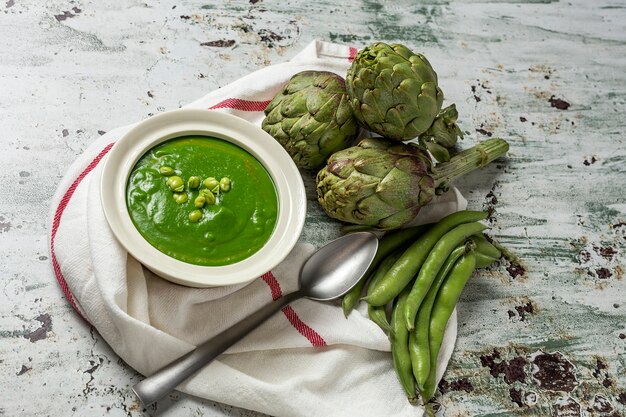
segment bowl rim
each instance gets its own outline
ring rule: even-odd
[[[208,109],[178,109],[159,114],[144,120],[133,127],[114,144],[104,162],[101,176],[100,193],[104,213],[113,234],[130,255],[156,274],[172,282],[193,287],[213,287],[248,283],[264,274],[283,261],[298,241],[302,231],[306,215],[306,197],[304,184],[298,169],[289,155],[275,139],[259,127],[237,116]],[[249,257],[233,264],[222,266],[204,266],[187,263],[171,257],[155,248],[139,233],[131,219],[126,202],[126,191],[129,175],[138,160],[148,151],[162,142],[187,135],[197,135],[214,137],[228,141],[246,150],[263,165],[273,180],[278,199],[278,213],[274,230],[263,247]]]

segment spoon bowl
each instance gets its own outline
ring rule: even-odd
[[[299,290],[276,300],[200,345],[194,350],[162,368],[147,378],[135,385],[132,389],[143,404],[148,405],[167,395],[178,385],[191,376],[278,311],[290,303],[300,298],[305,297],[315,300],[326,301],[340,297],[350,290],[362,277],[370,266],[378,248],[378,240],[372,232],[358,232],[346,235],[329,243],[318,250],[306,261],[300,271]]]
[[[318,250],[305,262],[300,273],[299,283],[301,296],[320,301],[327,301],[338,298],[350,290],[366,272],[376,252],[378,245],[378,241],[373,233],[365,232],[356,232],[335,240],[329,243]]]

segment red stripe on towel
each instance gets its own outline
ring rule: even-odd
[[[321,336],[321,335],[301,320],[298,315],[292,307],[288,305],[282,309],[283,313],[295,329],[302,335],[308,339],[312,346],[317,347],[321,347],[328,346],[326,342]],[[278,281],[270,271],[264,274],[262,278],[270,288],[273,300],[276,300],[282,297],[282,290]]]
[[[282,297],[282,290],[279,283],[270,271],[270,272],[265,273],[262,277],[262,278],[267,284],[270,287],[272,298],[274,301]]]
[[[358,49],[354,47],[350,47],[349,50],[349,55],[348,59],[351,63],[355,58],[357,54],[358,50]]]
[[[77,306],[75,301],[69,289],[67,282],[64,277],[57,259],[54,246],[55,239],[60,223],[61,217],[76,189],[85,177],[88,174],[96,167],[101,160],[109,151],[114,143],[110,143],[100,152],[80,174],[73,182],[62,197],[54,215],[51,231],[50,248],[52,263],[55,275],[63,293],[71,305],[84,320],[88,321],[81,313]]]
[[[313,329],[301,320],[298,315],[293,309],[292,307],[288,305],[282,309],[284,314],[290,322],[297,330],[301,334],[307,338],[311,344],[315,347],[323,347],[328,345],[323,338]]]
[[[216,109],[227,108],[244,111],[263,111],[267,107],[271,100],[261,101],[253,101],[236,98],[228,98],[208,108],[211,109]]]

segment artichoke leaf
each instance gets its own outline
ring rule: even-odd
[[[277,93],[265,110],[265,118],[262,123],[262,128],[276,139],[287,151],[300,168],[318,168],[332,153],[350,146],[359,130],[347,93],[345,82],[340,76],[331,72],[319,71],[304,71],[294,75],[281,91]]]
[[[440,109],[443,98],[437,86],[437,77],[429,62],[422,55],[414,53],[404,46],[399,44],[389,45],[379,42],[365,48],[357,54],[347,74],[346,83],[348,93],[350,97],[355,116],[362,126],[386,137],[398,140],[407,140],[417,137],[429,128]],[[430,98],[420,98],[424,88],[428,90],[424,95]]]

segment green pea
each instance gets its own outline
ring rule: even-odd
[[[202,195],[200,195],[194,199],[194,203],[195,207],[200,208],[204,207],[204,206],[206,202],[206,198]]]
[[[202,218],[202,213],[201,211],[196,209],[196,210],[191,211],[188,216],[190,222],[196,223],[197,222]]]
[[[192,176],[188,179],[188,183],[187,184],[189,189],[197,189],[200,185],[200,178],[197,176]]]
[[[200,189],[201,197],[202,195],[205,199],[205,203],[211,205],[212,205],[216,203],[216,198],[214,194],[208,189],[202,189],[201,191]]]
[[[177,204],[183,204],[187,202],[188,201],[188,197],[186,193],[175,193],[174,192],[173,197]]]
[[[182,178],[178,176],[171,176],[167,179],[166,183],[169,188],[174,192],[182,192],[184,189],[184,182]]]
[[[220,189],[224,192],[228,192],[230,190],[231,184],[230,179],[227,177],[222,177],[219,184],[220,185]]]
[[[206,188],[210,190],[212,190],[219,186],[219,183],[216,178],[212,177],[209,177],[205,179],[203,183]]]
[[[161,166],[159,169],[160,174],[161,174],[164,176],[172,176],[175,172],[173,168],[168,166]]]

